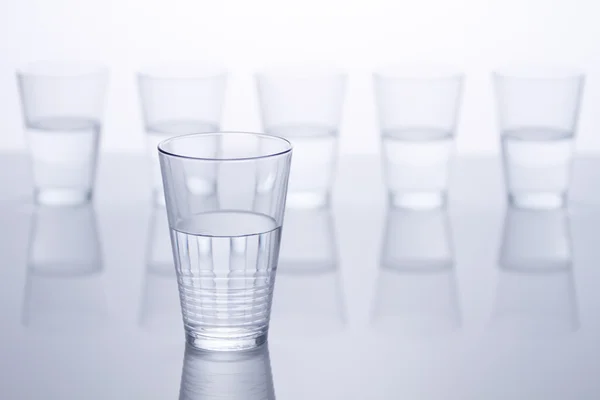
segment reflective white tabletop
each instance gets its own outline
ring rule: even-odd
[[[387,210],[378,159],[369,157],[342,157],[331,210],[287,212],[268,347],[242,354],[211,354],[185,351],[174,273],[172,269],[164,215],[152,209],[144,157],[108,154],[101,159],[94,206],[65,209],[36,208],[30,201],[31,181],[26,156],[5,154],[0,159],[0,251],[3,259],[0,280],[0,399],[272,399],[501,399],[600,399],[600,247],[597,243],[600,214],[600,159],[582,158],[577,160],[569,210],[535,213],[506,209],[499,160],[491,158],[457,159],[453,170],[449,206],[447,211],[415,212]]]

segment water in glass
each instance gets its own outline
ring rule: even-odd
[[[427,197],[437,198],[436,202],[441,201],[441,195],[446,189],[448,174],[448,166],[453,147],[453,136],[451,131],[429,128],[403,128],[399,129],[386,130],[382,131],[382,150],[384,154],[385,172],[388,187],[395,205],[402,205],[410,207],[410,204],[395,204],[396,200],[403,202],[410,201],[409,197],[414,199],[415,207],[428,206]]]
[[[249,342],[260,344],[266,340],[281,231],[274,219],[263,214],[237,211],[219,211],[199,214],[188,219],[177,221],[171,231],[180,290],[180,297],[186,333],[195,337],[188,339],[198,347],[213,349],[231,349],[231,341],[246,347]]]
[[[38,201],[42,203],[60,203],[79,202],[83,199],[91,197],[91,190],[95,172],[97,147],[101,128],[100,121],[88,118],[64,116],[66,117],[46,117],[27,122],[27,133],[33,161],[33,171]]]
[[[572,151],[574,140],[573,132],[564,130],[544,128],[523,128],[503,131],[502,139],[505,171],[509,190],[513,201],[527,202],[527,198],[543,206],[546,202],[548,207],[553,207],[563,202],[568,188]]]
[[[272,135],[286,138],[292,142],[294,149],[287,200],[288,206],[308,207],[321,206],[327,203],[334,172],[336,159],[337,130],[326,126],[310,125],[285,125],[268,128],[267,132]]]

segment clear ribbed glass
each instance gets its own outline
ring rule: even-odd
[[[179,287],[184,324],[188,342],[195,347],[213,350],[238,350],[256,347],[266,341],[277,265],[291,158],[291,144],[283,139],[266,135],[232,132],[188,135],[172,138],[159,144],[159,152],[171,238]]]

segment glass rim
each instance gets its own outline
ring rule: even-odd
[[[493,76],[496,78],[517,79],[530,80],[549,80],[572,79],[579,79],[584,78],[586,74],[584,70],[575,66],[559,64],[516,64],[497,67],[493,71]]]
[[[157,146],[159,153],[175,158],[209,162],[224,162],[251,161],[272,158],[284,155],[292,152],[293,147],[290,141],[282,137],[263,133],[244,131],[221,131],[217,132],[196,133],[174,136],[160,142]],[[170,151],[165,148],[169,143],[186,138],[196,137],[205,137],[209,136],[216,137],[225,136],[231,134],[247,135],[257,138],[277,141],[285,144],[285,150],[271,152],[263,155],[253,156],[229,157],[218,158],[212,157],[198,157],[180,154]]]
[[[433,63],[407,63],[405,64],[393,64],[379,67],[373,72],[373,76],[378,79],[395,80],[422,80],[424,81],[431,80],[463,79],[466,75],[461,68],[452,65]]]
[[[100,62],[94,61],[66,60],[37,60],[22,65],[16,69],[16,74],[21,77],[65,78],[73,78],[108,74],[109,68],[104,64]]]
[[[223,65],[217,63],[201,62],[166,62],[145,65],[139,68],[136,74],[138,78],[151,79],[178,80],[191,80],[212,79],[226,76],[228,72],[227,68]]]

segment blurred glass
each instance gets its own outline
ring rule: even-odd
[[[316,336],[335,333],[341,330],[345,326],[344,306],[340,271],[338,267],[338,253],[333,216],[328,207],[316,210],[304,209],[287,209],[285,219],[285,230],[282,237],[277,276],[277,289],[274,295],[271,329],[289,336]]]
[[[504,235],[499,262],[500,266],[491,326],[497,333],[538,337],[569,333],[578,329],[578,315],[572,265],[572,249],[568,215],[565,210],[532,211],[520,209],[509,208],[505,217]]]
[[[382,69],[374,74],[375,95],[381,133],[384,171],[391,206],[418,209],[441,207],[446,203],[448,187],[449,165],[454,149],[454,141],[463,83],[463,74],[455,70],[429,65],[422,66],[401,66]]]
[[[225,399],[232,400],[275,400],[275,395],[268,348],[266,344],[253,350],[241,352],[211,352],[198,350],[186,345],[183,367],[179,400],[221,400]]]
[[[102,258],[94,209],[89,204],[67,208],[53,207],[38,207],[34,213],[30,237],[23,315],[23,325],[37,329],[65,331],[92,331],[98,328],[104,323],[107,313],[105,296],[102,277]]]
[[[461,321],[454,265],[453,247],[449,222],[446,213],[440,210],[414,211],[392,207],[388,212],[387,223],[384,235],[372,322],[375,329],[388,333],[419,337],[435,336],[445,334],[460,327]]]
[[[25,126],[30,150],[33,170],[35,201],[40,204],[52,205],[69,205],[85,203],[91,199],[93,192],[106,88],[108,81],[108,70],[101,65],[82,63],[37,62],[24,66],[17,71],[17,77]]]
[[[320,68],[280,67],[260,72],[256,76],[263,128],[269,134],[286,138],[292,142],[294,150],[287,203],[288,207],[314,208],[328,206],[335,173],[337,157],[338,135],[346,84],[346,77],[344,73]]]
[[[215,66],[188,64],[165,64],[145,67],[138,74],[138,85],[146,133],[147,147],[152,170],[153,190],[153,197],[155,204],[165,205],[161,174],[157,151],[157,144],[171,137],[186,134],[212,132],[220,131],[220,126],[226,85],[227,73],[224,68]]]
[[[574,142],[581,99],[584,86],[584,74],[580,71],[562,68],[541,66],[521,68],[514,67],[496,71],[494,75],[499,125],[501,131],[505,178],[510,203],[516,207],[539,209],[556,208],[565,205],[570,181]]]

